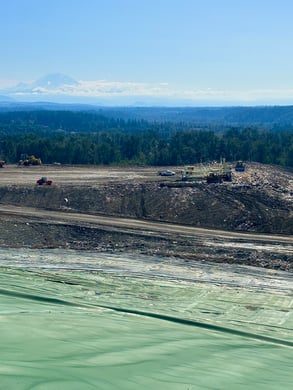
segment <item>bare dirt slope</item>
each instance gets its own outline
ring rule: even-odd
[[[159,177],[155,168],[116,168],[48,166],[34,167],[20,167],[8,166],[0,170],[0,205],[12,205],[39,209],[40,219],[0,213],[1,226],[0,231],[0,246],[65,247],[83,249],[116,250],[137,250],[146,253],[159,253],[191,258],[230,262],[240,261],[245,263],[285,269],[291,269],[292,255],[290,251],[263,251],[252,247],[248,250],[241,247],[225,249],[225,245],[195,244],[176,234],[163,235],[138,232],[129,232],[102,227],[65,223],[52,223],[42,218],[42,210],[60,211],[64,213],[77,213],[134,218],[149,221],[167,222],[204,228],[275,234],[293,235],[293,172],[278,167],[250,164],[244,173],[233,172],[233,181],[217,184],[207,184],[203,182],[190,183],[182,182],[180,172],[183,167],[175,167],[176,175],[172,177]],[[35,181],[43,175],[54,182],[52,186],[38,186]]]
[[[0,203],[56,210],[130,217],[173,222],[195,226],[231,230],[286,234],[293,234],[293,173],[277,167],[251,164],[244,173],[233,172],[233,181],[219,184],[208,184],[204,182],[188,183],[181,181],[180,168],[175,168],[178,173],[175,177],[159,177],[155,168],[117,168],[44,166],[40,167],[5,167],[0,172]],[[52,186],[38,186],[35,181],[43,175],[54,182]]]

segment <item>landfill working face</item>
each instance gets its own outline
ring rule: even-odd
[[[123,254],[117,255],[102,253],[61,250],[43,251],[30,249],[16,250],[2,250],[0,252],[0,341],[1,345],[0,366],[0,389],[35,390],[60,389],[128,389],[187,389],[291,389],[293,381],[292,361],[293,353],[293,317],[292,274],[278,271],[233,265],[218,265],[200,261],[189,264],[174,258]]]

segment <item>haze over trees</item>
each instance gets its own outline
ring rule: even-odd
[[[293,127],[291,123],[256,124],[248,125],[242,124],[243,118],[233,125],[214,118],[210,121],[196,121],[193,116],[188,120],[189,111],[185,112],[184,120],[162,120],[119,118],[118,111],[111,116],[111,110],[100,112],[67,111],[57,110],[46,110],[0,112],[0,158],[10,163],[17,163],[22,153],[32,154],[42,159],[43,163],[59,162],[65,164],[130,164],[158,166],[193,164],[224,158],[229,161],[243,160],[271,164],[276,164],[293,167]]]

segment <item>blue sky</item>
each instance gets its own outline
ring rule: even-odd
[[[242,101],[258,105],[268,101],[273,104],[293,104],[293,79],[292,75],[293,53],[293,29],[292,25],[293,1],[287,0],[126,0],[0,0],[1,9],[0,24],[1,42],[0,87],[32,81],[48,73],[61,72],[79,81],[90,81],[103,80],[113,88],[117,85],[121,89],[126,85],[138,86],[136,92],[183,98],[223,103]]]

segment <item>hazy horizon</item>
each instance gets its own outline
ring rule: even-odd
[[[291,26],[293,3],[288,0],[273,1],[267,0],[237,2],[230,0],[183,0],[170,2],[166,0],[86,0],[81,3],[76,0],[25,0],[12,0],[2,4],[2,20],[0,31],[4,38],[1,45],[2,61],[0,65],[0,94],[20,83],[31,85],[48,74],[63,74],[75,80],[77,84],[69,85],[60,83],[53,88],[43,85],[30,91],[8,92],[8,96],[21,100],[32,100],[95,102],[108,101],[134,104],[138,100],[150,104],[155,101],[165,104],[230,106],[235,105],[290,105],[293,101],[293,81],[291,75],[292,51],[290,50],[293,33]]]

